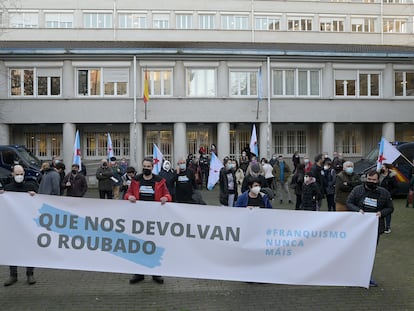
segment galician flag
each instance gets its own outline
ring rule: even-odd
[[[154,174],[159,174],[161,170],[162,165],[163,155],[159,149],[156,144],[153,144],[153,164],[154,164],[152,172]]]
[[[110,134],[108,131],[107,138],[107,155],[108,159],[109,159],[114,156],[113,150],[113,146]]]
[[[379,150],[379,154],[377,162],[377,171],[380,171],[382,164],[392,164],[401,154],[396,148],[383,137],[381,139]]]
[[[207,189],[211,191],[212,190],[219,179],[219,174],[222,167],[223,169],[223,165],[214,152],[211,153],[211,158],[209,172],[208,180],[207,185]]]
[[[73,150],[73,164],[78,164],[79,166],[79,171],[83,170],[82,169],[81,161],[81,157],[80,142],[79,131],[77,130],[76,132],[74,145]]]
[[[258,157],[258,152],[257,137],[255,124],[253,124],[253,127],[251,137],[250,143],[249,148],[250,146],[250,152],[254,154],[254,155]]]

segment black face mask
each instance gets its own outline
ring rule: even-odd
[[[375,190],[377,187],[377,183],[373,182],[367,182],[369,181],[365,182],[365,184],[367,188],[367,189],[371,190]]]
[[[143,171],[143,175],[147,176],[151,175],[152,171],[151,169],[144,168]]]
[[[76,176],[77,172],[76,170],[72,170],[71,172],[74,176],[75,174]]]

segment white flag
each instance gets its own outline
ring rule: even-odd
[[[382,138],[380,144],[378,160],[377,161],[377,170],[378,172],[381,168],[382,164],[392,164],[401,154],[396,148],[383,137]]]
[[[223,169],[223,165],[213,151],[211,154],[211,158],[208,178],[207,187],[208,190],[212,190],[219,179],[219,174],[222,167]]]
[[[107,138],[107,156],[108,160],[112,157],[114,157],[113,148],[111,137],[109,132],[108,131]]]
[[[79,165],[79,171],[83,170],[82,169],[81,156],[80,141],[79,130],[76,131],[74,146],[73,149],[73,159],[72,164],[76,164]]]
[[[254,154],[257,158],[258,156],[258,152],[257,137],[255,124],[253,124],[253,126],[251,138],[249,148],[250,146],[250,152]]]
[[[156,144],[153,144],[153,164],[154,164],[152,172],[154,174],[159,174],[161,170],[162,165],[163,155],[159,149]]]

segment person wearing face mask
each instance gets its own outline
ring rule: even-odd
[[[191,170],[187,169],[186,162],[184,157],[177,162],[177,166],[176,173],[173,180],[175,185],[176,195],[176,202],[181,203],[194,203],[193,198],[194,191],[197,187],[194,174]]]
[[[383,164],[380,171],[380,178],[379,185],[384,188],[388,190],[390,192],[392,199],[396,194],[398,190],[398,183],[396,178],[396,174],[392,169],[392,165],[390,164]],[[391,214],[389,214],[386,218],[385,230],[384,232],[388,234],[391,233]]]
[[[255,177],[249,177],[248,181],[248,185],[249,189],[241,194],[238,198],[236,202],[235,207],[261,208],[273,208],[267,194],[261,192],[261,180]]]
[[[13,180],[11,183],[4,185],[4,191],[0,191],[1,194],[5,191],[20,192],[28,192],[31,196],[35,195],[38,191],[38,186],[36,181],[32,180],[25,180],[24,176],[25,174],[24,168],[20,165],[15,165],[12,174]],[[9,266],[10,274],[9,278],[5,281],[4,286],[8,286],[12,285],[18,281],[18,275],[17,266]],[[36,281],[34,278],[34,267],[26,267],[27,284],[32,285],[36,283]]]
[[[101,162],[101,166],[97,169],[96,173],[96,177],[98,181],[98,187],[100,199],[111,199],[113,198],[113,194],[112,189],[113,181],[112,179],[114,178],[112,169],[108,166],[108,163],[106,159],[102,159]]]
[[[313,172],[309,172],[304,174],[304,181],[302,187],[302,204],[303,210],[314,211],[318,211],[320,208],[319,203],[322,198],[322,193],[320,189],[320,187],[312,173]]]
[[[314,164],[310,161],[309,156],[305,155],[303,159],[303,162],[305,166],[304,171],[306,173],[308,173],[311,169],[313,165]]]
[[[249,165],[250,161],[246,151],[242,151],[241,158],[240,156],[239,162],[240,168],[243,170],[244,174],[245,174]]]
[[[145,201],[158,201],[163,205],[167,202],[171,202],[172,198],[167,187],[166,180],[160,176],[152,173],[154,165],[153,158],[144,158],[142,162],[142,173],[135,176],[132,180],[127,192],[124,197],[125,200],[129,200],[129,202],[134,203],[138,200]],[[129,281],[130,284],[139,283],[145,279],[144,275],[140,274],[135,274]],[[163,284],[164,280],[162,276],[152,275],[152,280],[159,284]]]
[[[283,200],[288,201],[289,204],[292,204],[292,200],[291,195],[289,189],[289,184],[288,180],[290,179],[291,174],[291,170],[288,164],[284,160],[283,155],[279,155],[278,160],[273,167],[273,173],[275,185],[276,192],[279,198],[280,204],[283,204]]]
[[[237,188],[237,182],[235,174],[236,166],[235,162],[227,157],[226,157],[223,162],[224,167],[220,170],[219,177],[219,186],[220,190],[219,199],[222,206],[228,206],[232,207],[237,199],[238,195]]]
[[[176,189],[175,188],[175,183],[174,178],[175,180],[176,173],[172,167],[170,161],[166,160],[164,160],[162,166],[159,176],[160,176],[166,180],[167,186],[168,189],[172,197],[172,201],[175,202]]]
[[[335,211],[348,211],[346,205],[346,201],[348,196],[354,187],[361,184],[360,176],[353,172],[354,166],[352,161],[347,161],[343,163],[343,169],[340,173],[336,175],[335,186]]]
[[[88,188],[85,176],[79,172],[79,165],[77,164],[72,164],[71,171],[71,172],[67,174],[64,178],[62,183],[62,187],[66,190],[66,194],[67,196],[76,197],[82,197],[84,196],[88,189]]]
[[[262,167],[260,163],[256,162],[257,163],[250,163],[250,164],[246,172],[241,188],[242,193],[248,190],[248,182],[250,177],[256,177],[260,179],[262,187],[269,187],[264,176],[264,172]]]
[[[386,189],[379,186],[379,174],[376,169],[372,169],[367,173],[365,182],[355,187],[351,192],[346,202],[347,208],[351,211],[359,212],[363,214],[366,213],[375,213],[379,219],[378,226],[377,244],[378,244],[380,235],[384,233],[385,227],[385,217],[393,213],[394,210],[393,203],[390,192]],[[379,285],[377,283],[372,277],[369,285],[375,287]]]

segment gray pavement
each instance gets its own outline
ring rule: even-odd
[[[32,286],[25,284],[24,269],[19,268],[20,280],[11,287],[0,286],[0,310],[150,310],[180,311],[205,310],[367,310],[414,310],[414,208],[405,208],[405,199],[394,200],[395,208],[392,221],[392,233],[382,235],[378,246],[374,269],[374,275],[380,286],[368,289],[352,287],[295,286],[268,284],[250,284],[238,282],[166,277],[163,285],[156,284],[149,277],[142,283],[131,285],[128,282],[130,275],[122,274],[46,269],[35,269],[36,284]],[[218,193],[216,188],[213,192],[203,191],[204,198],[211,205],[218,205]],[[4,281],[8,276],[8,267],[0,266],[0,281]],[[293,205],[274,203],[274,208],[293,209]],[[93,190],[88,193],[88,197],[97,197],[97,192]]]

